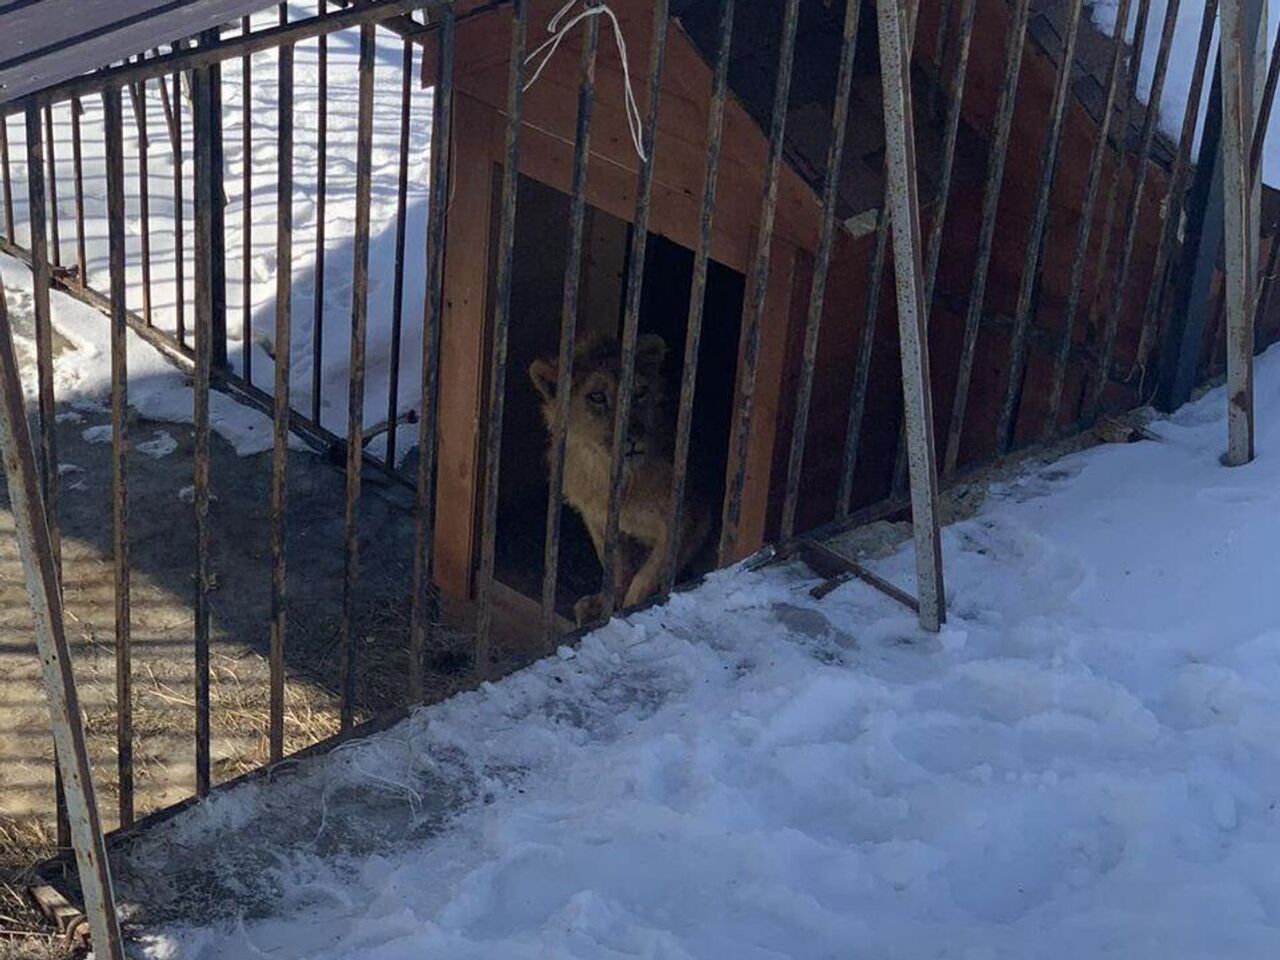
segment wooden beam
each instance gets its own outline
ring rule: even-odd
[[[500,134],[503,121],[495,110],[462,94],[456,95],[452,165],[453,196],[449,202],[444,277],[444,306],[441,339],[435,549],[435,578],[438,588],[453,601],[470,601],[475,560],[478,556],[476,530],[481,478],[480,445],[486,361],[486,334],[489,323],[488,287],[495,156],[491,153],[495,128]]]

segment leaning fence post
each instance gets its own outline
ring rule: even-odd
[[[72,838],[95,955],[112,960],[125,960],[99,814],[95,798],[75,682],[65,634],[60,585],[50,533],[36,473],[34,452],[26,420],[23,396],[2,282],[0,282],[0,449],[15,526],[54,735],[58,763],[64,784]]]
[[[1253,363],[1254,332],[1252,303],[1255,267],[1253,256],[1259,247],[1253,236],[1258,226],[1253,213],[1247,163],[1253,116],[1246,108],[1251,98],[1244,85],[1250,81],[1245,65],[1246,50],[1251,46],[1245,40],[1242,0],[1224,0],[1221,10],[1221,42],[1223,133],[1222,137],[1227,345],[1228,444],[1224,463],[1233,467],[1250,462],[1254,456]]]
[[[909,62],[899,0],[877,0],[888,170],[886,191],[892,229],[912,515],[916,554],[920,623],[926,630],[937,631],[946,618],[938,512],[938,487],[925,316],[922,257]]]

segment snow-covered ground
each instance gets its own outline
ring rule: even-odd
[[[302,766],[275,786],[254,785],[211,799],[135,849],[128,867],[163,892],[223,889],[226,922],[151,930],[150,956],[196,958],[674,958],[1264,958],[1280,947],[1280,593],[1273,589],[1280,524],[1280,350],[1259,362],[1259,460],[1234,471],[1221,467],[1225,399],[1220,389],[1152,428],[1159,441],[1099,448],[1038,465],[995,488],[979,514],[944,531],[951,622],[937,638],[920,632],[909,613],[858,582],[814,601],[811,576],[799,567],[724,571],[693,592],[606,628],[517,676],[419,712],[391,731]],[[876,563],[884,575],[911,582],[910,545]],[[179,885],[158,858],[166,848],[187,872]]]
[[[251,350],[254,383],[271,391],[275,329],[278,55],[270,50],[251,57],[251,233],[248,238],[251,344],[243,339],[244,190],[243,111],[244,82],[239,59],[223,66],[228,330],[231,366],[242,371],[244,349]],[[346,433],[351,325],[359,31],[350,29],[330,36],[328,50],[328,127],[324,359],[321,373],[322,425],[340,434]],[[389,391],[403,45],[393,33],[378,31],[372,164],[370,281],[365,423],[369,427],[386,420]],[[319,97],[319,42],[307,41],[295,49],[294,247],[293,276],[292,404],[309,413],[312,397],[316,246]],[[416,56],[411,94],[403,328],[398,413],[419,409],[428,170],[430,166],[431,92],[416,81],[422,57]],[[159,87],[151,83],[146,101],[154,324],[175,334],[177,305],[172,154]],[[104,139],[100,97],[84,100],[85,231],[90,285],[101,291],[109,290]],[[132,100],[125,96],[124,110],[128,306],[142,313],[142,268],[137,133]],[[65,104],[54,111],[62,264],[74,265],[76,244],[71,112]],[[184,304],[188,344],[194,320],[191,110],[184,101]],[[29,244],[24,125],[12,119],[8,125],[14,179],[17,242]],[[29,281],[26,269],[11,262],[0,264],[6,285]],[[82,382],[109,385],[109,366],[85,368]],[[398,449],[402,457],[416,440],[416,426],[401,425]],[[316,1],[290,4],[292,19],[315,14]],[[255,30],[276,24],[278,16],[274,7],[254,17]],[[369,445],[371,452],[382,453],[386,440],[380,436]]]

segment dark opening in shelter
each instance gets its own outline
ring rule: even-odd
[[[500,583],[535,601],[541,597],[544,567],[550,433],[541,416],[540,399],[527,373],[538,358],[557,356],[568,250],[560,239],[568,235],[570,197],[527,176],[519,181],[503,433],[495,575]],[[693,413],[694,444],[689,459],[689,482],[705,493],[716,521],[707,545],[714,543],[723,499],[738,343],[745,282],[742,274],[712,261],[709,266]],[[663,371],[668,421],[674,429],[693,275],[693,251],[652,233],[647,242],[639,324],[640,335],[661,335],[668,349]],[[632,226],[596,208],[587,207],[579,293],[578,342],[621,336]],[[562,511],[556,605],[558,614],[571,619],[575,601],[600,589],[601,567],[587,530],[579,514],[567,504]],[[705,571],[714,559],[706,548],[691,569]]]

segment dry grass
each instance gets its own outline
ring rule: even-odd
[[[51,824],[34,818],[0,820],[0,960],[39,960],[67,957],[67,949],[27,897],[25,891],[34,879],[32,868],[34,864],[53,855],[56,850],[56,843]]]

